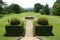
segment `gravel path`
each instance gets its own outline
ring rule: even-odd
[[[38,38],[34,37],[33,36],[33,25],[32,20],[27,20],[26,25],[26,30],[25,37],[24,37],[21,39],[19,40],[40,40]]]
[[[38,38],[34,37],[25,37],[21,39],[19,40],[40,40]]]
[[[26,30],[25,37],[33,37],[33,25],[32,20],[27,20],[26,25]]]

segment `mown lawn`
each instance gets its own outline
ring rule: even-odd
[[[28,12],[24,12],[26,13],[16,14],[12,14],[3,16],[5,17],[0,18],[0,40],[15,40],[17,38],[15,37],[6,37],[4,36],[5,30],[5,26],[8,22],[8,18],[10,20],[12,18],[17,18],[25,22],[24,18],[27,16],[32,16],[36,18],[44,17],[48,19],[49,23],[53,25],[53,30],[54,36],[41,36],[48,39],[49,40],[60,40],[60,16],[54,16],[42,15],[40,13]]]

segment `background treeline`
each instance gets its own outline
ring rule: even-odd
[[[4,0],[0,0],[0,14],[7,14],[14,13],[18,14],[25,11],[24,10],[21,6],[17,5],[19,4],[14,4],[14,3],[10,5],[8,5],[4,2],[2,1]]]
[[[56,15],[60,16],[60,1],[58,0],[54,3],[53,7],[49,8],[49,6],[46,2],[46,5],[43,5],[39,3],[34,4],[34,8],[23,8],[17,4],[13,3],[14,4],[9,5],[4,2],[2,1],[4,0],[0,0],[0,15],[3,14],[8,14],[12,13],[19,14],[23,12],[33,11],[33,12],[42,14],[43,15]]]
[[[50,13],[49,7],[47,3],[45,4],[47,5],[41,5],[40,3],[36,3],[34,6],[34,10],[37,14],[38,13],[49,15]]]
[[[60,16],[60,1],[58,0],[54,3],[54,4],[52,8],[49,8],[49,6],[46,2],[46,5],[41,5],[40,3],[36,3],[34,6],[34,12],[43,14],[48,15],[56,15]]]

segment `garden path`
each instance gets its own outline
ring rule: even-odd
[[[25,37],[24,37],[21,39],[19,40],[40,40],[38,38],[34,37],[33,36],[33,25],[32,20],[25,20],[27,21],[26,24],[26,30]]]

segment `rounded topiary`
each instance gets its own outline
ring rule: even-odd
[[[16,25],[20,24],[20,20],[16,19],[18,18],[14,18],[10,20],[10,24],[12,25]]]
[[[47,19],[45,18],[39,18],[37,21],[38,24],[41,25],[48,25],[49,24]]]

